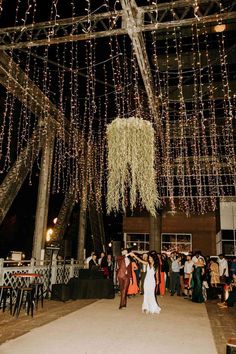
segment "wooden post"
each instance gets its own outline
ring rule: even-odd
[[[162,251],[161,250],[161,216],[158,214],[157,213],[156,217],[150,215],[150,241],[149,239],[150,245],[150,250],[155,250],[158,252]]]
[[[50,191],[51,173],[53,155],[54,145],[54,134],[48,133],[45,146],[44,146],[42,151],[41,166],[39,181],[38,193],[37,204],[36,216],[32,255],[36,260],[39,260],[41,256],[41,249],[44,248],[46,233],[48,214],[48,208]]]
[[[84,254],[85,242],[86,226],[86,222],[87,216],[86,209],[81,208],[79,216],[79,223],[78,238],[77,257],[77,258],[79,261],[79,265],[83,265],[84,261]]]
[[[86,227],[87,215],[87,185],[86,180],[85,178],[83,193],[80,207],[79,222],[78,236],[77,243],[77,258],[79,261],[79,265],[83,267],[84,260],[85,254],[84,256],[85,242]]]

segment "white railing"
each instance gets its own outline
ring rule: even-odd
[[[78,276],[79,270],[84,266],[79,265],[78,261],[72,259],[68,261],[59,260],[45,261],[37,261],[34,259],[19,262],[13,261],[5,261],[4,259],[0,259],[0,285],[5,285],[12,286],[14,289],[22,284],[23,284],[23,279],[14,276],[15,273],[35,273],[43,275],[40,280],[44,285],[45,290],[50,286],[51,289],[52,284],[66,283],[73,277]]]

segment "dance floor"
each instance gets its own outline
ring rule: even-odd
[[[128,299],[128,308],[118,310],[119,296],[111,300],[101,300],[43,326],[35,329],[24,335],[0,345],[0,354],[56,354],[60,353],[67,354],[119,354],[142,354],[150,351],[159,354],[169,353],[192,354],[217,354],[205,304],[196,304],[179,297],[172,297],[168,295],[158,300],[163,311],[158,315],[149,315],[141,313],[142,296],[138,295],[134,298]]]

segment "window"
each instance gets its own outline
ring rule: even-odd
[[[229,256],[234,255],[236,255],[236,230],[221,230],[221,245],[222,253]]]
[[[190,234],[181,234],[163,233],[161,236],[161,251],[169,253],[173,251],[177,251],[181,253],[188,253],[192,251],[192,235]]]
[[[132,250],[141,251],[149,251],[149,234],[124,234],[124,240],[126,249],[127,248],[132,248]]]

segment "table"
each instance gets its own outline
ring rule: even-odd
[[[110,299],[114,298],[115,295],[114,290],[114,285],[112,280],[110,279],[88,279],[72,278],[69,282],[69,284],[71,288],[71,297],[73,300],[80,299],[101,299],[105,298]]]
[[[30,279],[37,279],[43,277],[43,275],[42,274],[34,273],[13,273],[12,275],[17,278],[22,279],[24,280],[24,284],[23,285],[28,287],[30,284]]]

